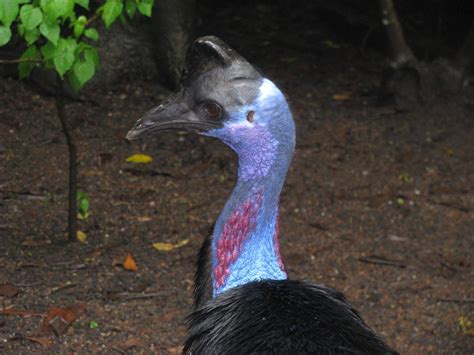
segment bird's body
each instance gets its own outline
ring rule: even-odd
[[[184,349],[185,354],[339,354],[385,354],[390,352],[386,346],[362,320],[358,314],[346,301],[341,293],[333,289],[314,284],[291,280],[261,280],[233,288],[206,302],[195,310],[190,318],[190,326]]]
[[[285,97],[271,81],[263,77],[244,59],[216,37],[204,37],[196,41],[189,51],[181,91],[168,102],[151,111],[135,125],[127,137],[134,138],[144,133],[174,128],[194,129],[205,135],[219,139],[235,151],[239,161],[238,178],[231,195],[216,222],[210,238],[205,241],[199,255],[195,289],[195,308],[190,318],[190,328],[184,349],[184,353],[201,354],[383,354],[392,352],[372,331],[338,291],[322,286],[288,279],[280,253],[278,241],[279,217],[278,209],[280,193],[293,155],[295,143],[295,129],[293,119]]]

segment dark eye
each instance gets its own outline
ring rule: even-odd
[[[210,118],[215,119],[219,118],[221,114],[221,110],[220,106],[215,103],[211,102],[207,102],[202,105],[204,111]]]

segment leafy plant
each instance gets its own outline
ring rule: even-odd
[[[93,77],[99,65],[99,57],[95,44],[99,38],[99,33],[95,27],[97,19],[101,18],[108,29],[119,18],[123,21],[133,18],[137,11],[143,15],[150,17],[154,0],[107,0],[101,5],[92,10],[90,0],[0,0],[0,47],[10,42],[14,32],[25,41],[26,49],[18,60],[20,78],[28,77],[34,67],[42,67],[55,70],[62,79],[66,79],[74,89],[78,90]]]
[[[5,63],[18,63],[18,73],[20,78],[27,78],[34,68],[42,68],[54,70],[57,74],[56,97],[56,105],[63,132],[67,142],[69,158],[69,189],[68,232],[69,240],[76,239],[78,207],[80,216],[87,218],[89,203],[88,195],[77,195],[77,151],[74,137],[67,119],[63,95],[63,82],[67,81],[74,90],[80,90],[94,75],[99,66],[99,55],[95,46],[99,38],[99,33],[96,28],[97,20],[101,18],[107,29],[118,19],[124,22],[134,17],[137,12],[146,16],[151,16],[154,0],[108,0],[102,1],[76,0],[0,0],[0,47],[6,45],[15,37],[22,39],[25,45],[25,50],[18,59],[10,60],[0,60],[0,64]]]

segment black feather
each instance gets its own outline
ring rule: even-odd
[[[197,268],[195,274],[195,280],[193,296],[194,300],[194,310],[195,310],[202,306],[208,300],[212,299],[212,283],[210,271],[211,268],[210,263],[211,247],[212,241],[211,237],[213,232],[214,225],[213,225],[209,234],[205,239],[199,251],[198,255],[198,259]]]
[[[205,303],[194,311],[190,317],[190,327],[183,353],[188,354],[351,354],[395,354],[363,321],[359,315],[346,301],[342,293],[330,288],[305,282],[285,280],[269,280],[249,283],[232,289]]]

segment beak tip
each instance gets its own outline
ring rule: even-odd
[[[137,132],[133,129],[129,130],[125,137],[126,141],[130,142],[131,141],[136,139],[137,137]]]

